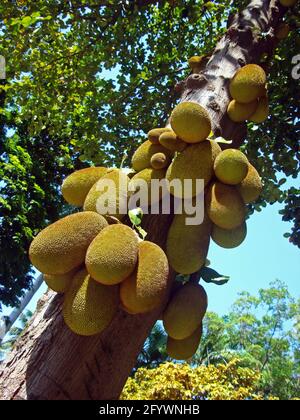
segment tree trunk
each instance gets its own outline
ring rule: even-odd
[[[45,297],[30,325],[19,340],[9,358],[3,365],[0,374],[0,399],[46,399],[50,400],[67,399],[72,400],[83,399],[92,400],[117,399],[135,364],[136,359],[147,336],[163,309],[164,305],[149,314],[133,316],[126,314],[120,310],[111,324],[101,335],[87,338],[74,335],[64,324],[61,313],[62,298],[49,291]],[[246,125],[231,122],[225,113],[229,102],[228,83],[238,68],[246,64],[258,62],[262,53],[271,54],[276,44],[274,30],[286,10],[276,0],[253,0],[244,11],[229,19],[228,30],[224,37],[219,41],[213,54],[204,69],[198,74],[190,75],[181,85],[181,101],[196,101],[206,107],[210,114],[213,124],[213,130],[216,135],[233,140],[233,147],[238,147],[246,136]],[[164,247],[168,230],[173,216],[147,216],[144,227],[149,234],[148,239]],[[174,277],[174,273],[170,273],[170,285]]]

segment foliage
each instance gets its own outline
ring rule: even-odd
[[[47,223],[56,220],[62,212],[71,210],[62,206],[59,186],[63,177],[74,169],[93,164],[97,165],[118,166],[124,161],[127,165],[134,150],[150,128],[164,124],[177,98],[174,87],[178,81],[188,74],[187,59],[193,55],[209,54],[226,29],[228,16],[246,2],[237,0],[234,5],[228,0],[205,3],[201,0],[151,1],[81,1],[38,0],[16,1],[2,0],[0,7],[0,54],[7,59],[7,80],[0,90],[0,174],[2,181],[0,185],[0,243],[1,247],[0,302],[14,305],[31,283],[32,277],[27,257],[28,246],[33,236]],[[271,102],[272,118],[259,128],[252,127],[246,143],[247,153],[263,175],[266,191],[262,201],[254,208],[259,209],[267,203],[288,200],[287,192],[280,192],[281,179],[275,179],[279,170],[286,176],[296,176],[299,168],[299,153],[297,147],[299,129],[297,96],[298,86],[290,76],[290,60],[300,36],[296,32],[281,44],[273,60],[267,61],[271,71]],[[294,200],[285,204],[284,219],[298,221],[297,199],[299,192],[290,192]],[[299,245],[298,226],[291,237],[291,242]],[[294,18],[290,16],[291,26],[295,29]]]
[[[242,400],[249,399],[256,400],[263,399],[262,395],[257,391],[257,386],[259,379],[259,373],[246,367],[240,367],[238,359],[232,359],[229,363],[224,364],[194,367],[187,364],[176,364],[167,362],[154,369],[140,368],[136,373],[134,378],[129,378],[122,392],[120,399],[125,400],[132,400],[136,399],[141,400]]]

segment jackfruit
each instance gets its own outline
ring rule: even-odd
[[[282,40],[286,38],[287,38],[288,34],[289,34],[290,28],[288,24],[283,22],[278,26],[276,30],[275,35],[277,39]]]
[[[200,67],[203,57],[204,56],[193,56],[189,58],[188,63],[190,67],[192,70],[196,68],[196,69]]]
[[[221,149],[217,142],[212,140],[208,140],[197,144],[188,146],[183,152],[177,155],[167,170],[166,177],[169,182],[178,179],[182,182],[182,191],[171,189],[171,193],[179,198],[183,198],[185,193],[186,198],[190,198],[197,195],[196,184],[196,180],[204,180],[204,187],[209,183],[214,173],[213,170],[214,162],[217,156],[221,151]],[[191,180],[192,188],[184,188],[184,180]]]
[[[253,101],[249,103],[240,103],[233,99],[229,104],[227,109],[227,113],[230,119],[234,122],[242,122],[248,120],[255,111],[257,107],[257,100]]]
[[[79,268],[77,268],[67,273],[59,275],[51,275],[47,274],[43,275],[44,280],[48,287],[52,290],[58,293],[65,293],[66,291],[69,287],[75,275],[79,270]]]
[[[297,0],[279,0],[280,4],[285,7],[293,7],[297,2]]]
[[[186,225],[186,214],[176,214],[174,218],[168,233],[166,247],[166,252],[168,257],[169,263],[173,270],[181,274],[187,275],[198,271],[205,263],[208,252],[212,224],[206,214],[201,225]]]
[[[209,135],[211,131],[211,122],[210,117],[206,109],[197,103],[191,102],[182,102],[178,104],[172,112],[170,120],[171,126],[174,131],[178,137],[187,143],[197,143],[202,141],[206,139]]]
[[[92,212],[81,212],[67,216],[60,220],[52,224],[43,230],[36,236],[31,244],[29,251],[29,256],[32,263],[42,273],[55,275],[67,273],[75,268],[80,266],[84,261],[86,252],[88,247],[94,238],[108,225],[106,220],[99,214]]]
[[[93,280],[84,268],[79,273],[75,275],[71,284],[65,295],[63,307],[63,315],[66,325],[76,334],[84,336],[89,336],[101,333],[111,322],[118,309],[119,299],[119,290],[118,286],[104,286]]]
[[[132,314],[143,313],[151,311],[161,304],[166,293],[168,280],[169,268],[167,257],[162,249],[157,245],[148,241],[144,241],[139,243],[138,270],[120,284],[120,296],[122,304],[126,311]]]
[[[106,172],[108,173],[95,183],[89,192],[84,203],[84,210],[96,212],[100,214],[115,217],[121,221],[127,213],[128,189],[129,177],[121,170],[117,169],[113,169]],[[107,182],[111,182],[113,188],[108,186]]]
[[[266,75],[263,69],[259,66],[255,64],[248,64],[238,70],[230,82],[230,86],[229,87],[232,98],[241,103],[249,103],[253,101],[264,94],[265,90],[266,79]]]
[[[151,143],[156,144],[160,143],[159,142],[159,139],[160,135],[166,132],[172,131],[170,130],[172,129],[165,127],[163,128],[155,128],[149,131],[148,134],[148,139]]]
[[[249,163],[247,158],[241,151],[234,149],[226,149],[219,154],[216,159],[214,163],[214,168],[215,174],[218,179],[225,184],[236,185],[240,183],[246,176],[248,172],[248,167]]]
[[[245,220],[246,212],[245,205],[241,197],[236,188],[236,187],[223,184],[219,182],[214,182],[210,187],[206,195],[206,206],[208,215],[212,222],[221,228],[231,230],[236,228],[242,224]]]
[[[147,168],[134,175],[133,177],[130,181],[129,188],[130,191],[134,192],[138,190],[139,188],[139,181],[142,180],[146,182],[147,184],[147,190],[141,189],[141,194],[142,200],[143,202],[143,198],[148,200],[149,205],[150,205],[152,201],[150,200],[154,200],[154,197],[152,196],[151,181],[156,180],[161,180],[165,177],[166,173],[165,169],[159,169]],[[161,199],[162,198],[161,191],[160,192],[159,199]],[[142,202],[141,205],[142,207]]]
[[[175,133],[174,131],[170,131],[162,134],[159,138],[159,143],[167,149],[172,151],[175,152],[181,152],[187,147],[187,143],[183,142]]]
[[[172,296],[163,315],[163,325],[168,335],[172,338],[178,340],[182,340],[191,336],[200,326],[207,309],[208,302],[206,293],[203,287],[197,284],[191,283],[186,283]]]
[[[105,285],[112,285],[120,283],[128,277],[134,270],[137,263],[138,255],[138,236],[130,227],[120,224],[115,224],[107,227],[93,240],[88,249],[86,255],[86,266],[89,273],[93,278],[95,280]]]
[[[154,154],[159,153],[164,153],[170,157],[171,158],[174,154],[169,150],[165,148],[160,144],[153,144],[148,140],[138,147],[138,148],[135,152],[132,158],[132,166],[135,171],[138,172],[142,171],[143,169],[151,167],[151,159]]]
[[[215,225],[213,225],[211,237],[215,243],[224,248],[229,249],[238,247],[245,240],[247,233],[247,227],[245,222],[242,225],[232,230],[223,229]]]
[[[261,179],[256,169],[250,164],[249,163],[247,176],[245,178],[237,187],[237,189],[242,198],[246,204],[248,204],[256,201],[259,197],[262,191],[262,184]]]
[[[98,180],[107,173],[108,169],[103,167],[92,167],[83,169],[74,172],[65,179],[62,185],[62,194],[64,198],[69,204],[80,207],[83,206],[86,197],[88,193],[92,187],[96,182]]]
[[[251,116],[249,120],[255,123],[261,123],[266,120],[269,114],[269,105],[268,98],[266,97],[260,97],[258,101],[258,105],[256,110]]]
[[[186,360],[192,357],[196,352],[200,343],[202,335],[202,325],[196,329],[192,335],[182,340],[176,340],[168,336],[166,349],[168,356],[176,360]]]
[[[166,168],[170,164],[171,160],[169,157],[167,157],[165,153],[158,153],[154,155],[153,155],[151,159],[151,164],[152,168],[158,170]]]

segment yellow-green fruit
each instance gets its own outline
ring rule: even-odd
[[[175,196],[182,198],[184,197],[189,198],[193,197],[197,195],[196,184],[196,180],[204,180],[204,186],[206,186],[210,181],[214,173],[213,168],[215,159],[221,151],[220,145],[212,140],[208,140],[197,144],[188,146],[182,153],[178,154],[169,167],[167,171],[166,177],[169,182],[171,182],[177,179],[181,181],[183,191],[178,190],[178,191],[171,189],[171,193]],[[184,189],[184,180],[191,180],[192,188],[188,188],[188,184]]]
[[[155,128],[149,131],[148,134],[148,139],[151,143],[156,144],[160,143],[159,142],[159,138],[161,134],[167,132],[171,131],[171,129],[166,127],[162,128]]]
[[[200,328],[199,326],[192,335],[182,340],[176,340],[168,336],[166,350],[168,355],[172,358],[178,360],[186,360],[192,357],[196,352],[200,343],[202,335],[202,324]]]
[[[172,296],[163,315],[163,325],[168,335],[172,338],[178,340],[182,340],[190,337],[201,324],[207,309],[207,296],[203,287],[197,284],[191,283],[186,283]]]
[[[219,154],[216,159],[214,163],[214,168],[215,174],[218,179],[225,184],[236,185],[240,183],[246,176],[248,172],[248,167],[249,163],[247,158],[241,151],[234,149],[226,149]]]
[[[152,310],[161,304],[166,293],[168,280],[169,268],[167,257],[163,250],[157,245],[148,241],[142,241],[139,245],[138,268],[136,272],[122,283],[120,287],[120,295],[123,306],[129,313],[134,314],[147,312]]]
[[[281,5],[285,6],[286,7],[290,7],[294,6],[297,2],[297,0],[279,0]]]
[[[189,65],[192,69],[196,67],[199,67],[202,61],[203,57],[204,56],[193,56],[189,58],[188,63]]]
[[[227,113],[230,119],[235,122],[240,122],[248,120],[255,111],[258,105],[256,100],[249,103],[240,103],[233,99],[229,104],[227,109]]]
[[[280,40],[287,38],[288,34],[289,34],[290,28],[288,24],[286,23],[281,23],[277,28],[276,32],[275,33],[276,38]]]
[[[247,176],[245,178],[241,183],[241,184],[237,186],[237,189],[245,203],[248,204],[256,201],[259,197],[262,191],[262,184],[261,179],[257,170],[250,164],[249,163]]]
[[[129,187],[129,191],[134,192],[140,190],[139,194],[143,203],[147,199],[150,206],[151,200],[155,201],[155,197],[152,190],[151,185],[151,181],[156,180],[161,180],[165,178],[166,173],[165,169],[159,169],[147,168],[133,176],[130,182]],[[140,181],[146,181],[145,187],[147,186],[146,190],[141,186]],[[161,190],[160,189],[158,199],[162,198]],[[141,205],[142,207],[142,202]]]
[[[250,121],[257,123],[261,123],[266,120],[269,114],[269,105],[268,98],[266,97],[260,97],[258,101],[258,105],[256,110],[252,115],[250,118]]]
[[[160,144],[153,144],[148,140],[145,142],[140,146],[138,148],[135,152],[132,158],[132,166],[135,171],[139,172],[146,168],[152,167],[151,166],[151,159],[154,154],[159,153],[164,153],[171,157],[173,156],[173,153],[169,150],[165,148]]]
[[[29,251],[29,256],[32,263],[42,273],[55,275],[60,274],[65,274],[84,263],[86,251],[90,244],[102,229],[107,226],[107,221],[99,214],[92,212],[81,212],[67,216],[44,229],[36,236],[31,244]]]
[[[154,155],[153,155],[151,159],[151,164],[152,168],[158,170],[166,168],[170,164],[171,160],[165,153],[158,153]]]
[[[234,229],[230,230],[223,229],[213,224],[212,232],[211,236],[215,243],[224,248],[228,249],[235,248],[242,244],[246,237],[247,233],[247,227],[245,222],[242,225]]]
[[[86,266],[89,273],[96,281],[106,285],[112,285],[120,283],[128,277],[134,270],[136,266],[138,257],[138,238],[135,232],[128,226],[120,224],[115,224],[107,227],[95,238],[89,247],[86,254]]]
[[[245,220],[246,212],[245,205],[241,197],[236,188],[236,187],[223,184],[219,182],[215,182],[210,187],[206,195],[206,205],[208,216],[214,224],[224,229],[234,229],[241,225]]]
[[[92,167],[83,169],[74,172],[65,179],[62,185],[62,193],[65,200],[70,204],[76,206],[83,206],[86,197],[88,193],[92,187],[96,182],[98,180],[107,173],[108,169],[103,167]]]
[[[63,307],[63,314],[65,322],[70,329],[76,334],[84,336],[89,336],[101,333],[110,323],[118,309],[119,299],[119,288],[116,286],[103,286],[92,279],[85,269],[75,275],[71,284],[65,295]]]
[[[202,141],[206,139],[209,135],[211,131],[211,122],[210,117],[206,109],[197,103],[191,102],[182,102],[176,106],[171,115],[171,120],[170,120],[172,128],[179,138],[188,143],[197,143]]]
[[[202,224],[196,225],[187,225],[186,222],[187,215],[183,214],[176,214],[174,218],[168,233],[166,248],[166,252],[168,257],[169,263],[173,270],[181,274],[187,275],[198,271],[205,263],[208,252],[212,224],[206,215]]]
[[[230,83],[230,93],[233,99],[241,103],[249,103],[253,101],[264,94],[264,92],[266,81],[266,75],[263,69],[259,66],[255,64],[248,64],[237,71],[232,79]]]
[[[187,147],[187,143],[183,142],[175,133],[174,131],[170,131],[162,134],[159,138],[159,143],[167,149],[172,151],[175,152],[181,152]]]
[[[110,171],[94,184],[88,194],[84,203],[84,210],[89,211],[93,211],[103,215],[107,215],[115,217],[121,220],[127,214],[128,188],[129,178],[122,170],[114,169]]]
[[[49,288],[58,293],[65,293],[66,291],[69,287],[75,275],[78,271],[79,269],[77,268],[65,274],[55,275],[45,274],[43,277],[45,282]]]

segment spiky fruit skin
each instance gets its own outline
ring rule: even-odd
[[[151,188],[151,181],[156,180],[161,180],[165,178],[166,170],[164,169],[159,169],[147,168],[134,175],[130,182],[129,186],[129,190],[134,192],[140,188],[139,184],[141,180],[146,182],[147,186],[147,190],[145,191],[141,189],[140,194],[142,202],[147,199],[149,206],[152,201],[156,201]],[[157,198],[159,200],[162,198],[161,191],[160,194]],[[141,202],[141,207],[143,207]]]
[[[214,169],[216,177],[224,184],[232,185],[236,185],[240,183],[246,176],[248,172],[248,167],[249,163],[247,157],[240,151],[236,149],[226,149],[219,154],[216,159],[214,163]]]
[[[236,188],[236,187],[223,184],[219,182],[213,182],[209,189],[206,196],[206,205],[208,216],[214,224],[224,229],[228,229],[229,230],[234,229],[241,225],[245,221],[246,211],[245,205],[241,197]]]
[[[167,258],[165,252],[157,245],[148,241],[142,241],[139,245],[138,267],[137,272],[132,275],[120,284],[120,296],[122,304],[126,311],[132,314],[143,313],[151,311],[161,304],[166,294],[168,281],[169,267]]]
[[[71,204],[71,205],[80,207],[83,206],[86,197],[88,193],[94,184],[103,176],[107,173],[108,169],[103,167],[92,167],[83,169],[74,172],[65,179],[62,185],[62,194],[67,203]]]
[[[72,280],[77,272],[79,271],[79,269],[75,269],[67,273],[59,275],[53,275],[45,274],[43,277],[45,282],[50,289],[58,293],[64,293],[67,291],[71,284]]]
[[[166,251],[170,265],[175,272],[186,275],[191,274],[198,271],[205,263],[209,248],[211,228],[212,226],[211,222],[207,216],[205,216],[203,223],[199,225],[186,225],[186,214],[176,214],[170,227],[167,238]]]
[[[242,225],[232,230],[223,229],[213,224],[212,232],[211,236],[214,242],[221,247],[228,249],[236,248],[241,245],[245,239],[247,234],[247,227],[245,222]]]
[[[289,33],[290,29],[289,25],[285,23],[281,23],[277,28],[275,35],[277,39],[281,40],[286,39]]]
[[[176,360],[186,360],[192,357],[196,352],[200,343],[202,335],[202,325],[194,331],[192,335],[182,340],[176,340],[168,336],[166,349],[168,356]]]
[[[260,123],[264,122],[267,118],[269,114],[269,105],[268,98],[266,97],[260,97],[258,101],[258,105],[256,110],[252,115],[249,120],[255,123]]]
[[[92,186],[84,202],[84,211],[93,211],[106,216],[106,215],[115,217],[121,221],[127,213],[127,202],[128,198],[127,196],[129,180],[128,176],[125,173],[118,169],[108,170],[107,175],[105,175]],[[112,182],[113,188],[106,189],[105,184],[108,181]],[[98,205],[106,203],[103,211]]]
[[[197,103],[191,102],[182,102],[176,106],[171,115],[170,123],[172,128],[178,137],[187,143],[197,143],[205,140],[209,135],[211,131],[211,122],[210,117],[206,109]]]
[[[279,0],[281,5],[285,7],[293,7],[295,4],[296,6],[297,0]]]
[[[99,214],[92,212],[83,212],[70,215],[52,224],[43,230],[36,236],[31,244],[29,251],[29,256],[32,263],[42,273],[55,275],[67,273],[84,263],[86,251],[93,239],[108,225],[106,220]]]
[[[165,127],[163,128],[155,128],[149,131],[147,136],[149,141],[154,144],[158,144],[159,143],[159,139],[160,135],[166,132],[172,131],[170,130],[172,129]]]
[[[183,188],[186,198],[192,198],[197,194],[196,187],[196,179],[204,180],[204,186],[208,185],[214,173],[213,170],[214,162],[219,153],[221,153],[221,148],[214,140],[207,140],[198,144],[188,146],[182,153],[178,154],[169,167],[167,171],[166,177],[169,182],[178,179],[183,183],[185,179],[192,180],[192,191]],[[171,190],[171,193],[176,196],[182,199],[184,195]]]
[[[208,302],[206,293],[203,287],[197,284],[190,283],[186,283],[172,296],[163,315],[163,325],[168,335],[172,338],[178,340],[182,340],[190,337],[201,324],[207,309]]]
[[[256,201],[259,197],[262,191],[262,184],[261,179],[257,170],[253,167],[254,166],[250,164],[249,163],[247,176],[245,178],[237,187],[237,189],[239,193],[244,201],[245,205]]]
[[[79,273],[75,275],[71,284],[65,295],[63,307],[63,315],[66,325],[76,334],[83,336],[90,336],[101,333],[111,322],[118,308],[119,300],[119,290],[118,286],[103,286],[94,281],[84,268]]]
[[[163,153],[167,154],[170,158],[172,157],[174,153],[169,150],[164,148],[161,144],[153,144],[148,140],[138,147],[138,148],[135,152],[132,158],[132,168],[137,172],[139,172],[151,166],[151,159],[154,154],[159,153]]]
[[[156,170],[160,170],[165,168],[170,165],[171,159],[164,153],[158,153],[154,155],[153,155],[151,159],[151,164],[152,168]]]
[[[107,226],[93,241],[88,248],[86,255],[86,268],[93,279],[104,285],[114,285],[119,283],[126,279],[135,269],[138,257],[138,237],[132,229],[125,225],[119,224]]]
[[[258,105],[256,100],[246,104],[244,103],[240,103],[233,99],[229,104],[227,109],[227,113],[230,119],[234,122],[242,122],[248,120],[255,111]]]
[[[255,64],[248,64],[237,71],[231,81],[229,86],[231,97],[240,103],[249,103],[253,101],[264,94],[264,90],[266,82],[266,75],[263,69],[259,66]]]
[[[176,152],[181,152],[187,147],[187,143],[184,142],[180,139],[179,138],[174,131],[170,131],[162,134],[159,138],[159,142],[162,146],[171,151]]]

